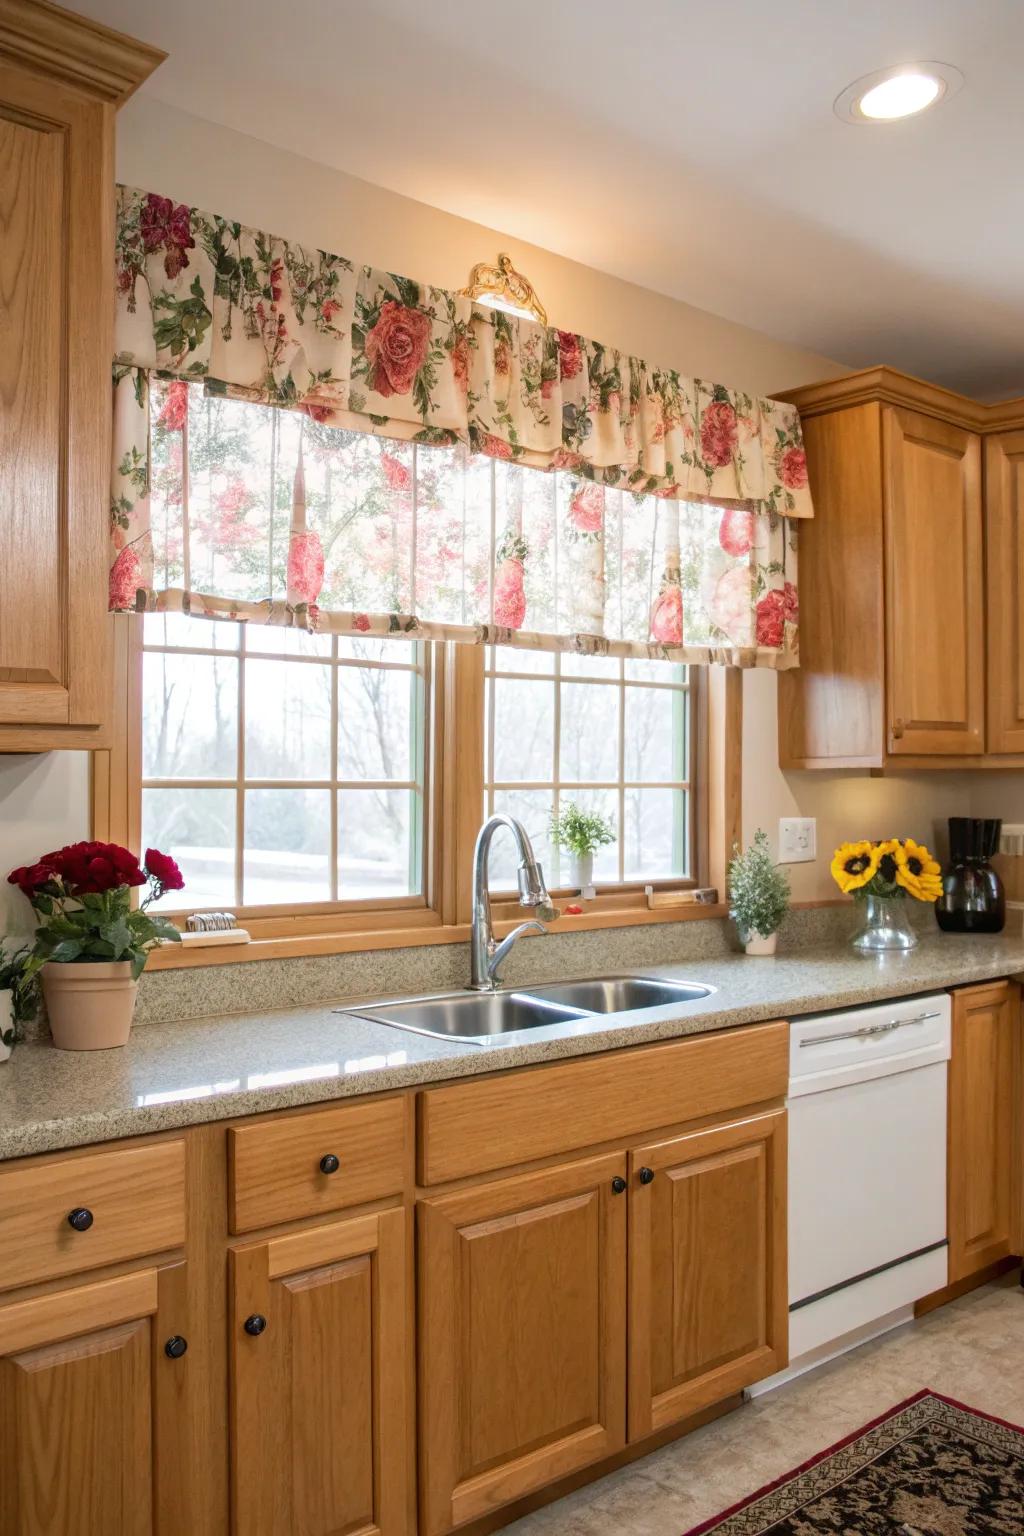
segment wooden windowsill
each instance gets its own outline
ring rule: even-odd
[[[252,940],[249,944],[211,945],[193,948],[175,945],[162,946],[151,953],[146,970],[155,971],[243,963],[261,960],[307,957],[378,949],[467,942],[471,933],[468,924],[447,925],[354,929],[338,932],[322,932]],[[696,905],[650,910],[645,907],[585,911],[577,916],[562,914],[548,929],[557,934],[593,930],[720,918],[727,914],[727,905]],[[495,918],[494,929],[501,938],[529,913],[524,912],[513,919]]]

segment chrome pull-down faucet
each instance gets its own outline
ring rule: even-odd
[[[547,931],[542,922],[532,919],[520,924],[498,944],[493,935],[488,884],[488,864],[490,844],[495,832],[502,826],[507,826],[516,839],[520,860],[518,871],[519,900],[522,906],[536,910],[548,922],[558,917],[558,910],[552,903],[545,884],[542,867],[536,860],[528,834],[519,821],[505,814],[495,814],[484,823],[477,837],[474,853],[471,944],[471,977],[469,988],[475,990],[494,990],[500,984],[499,969],[517,939],[524,931],[533,928],[543,933]]]

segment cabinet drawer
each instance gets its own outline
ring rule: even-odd
[[[185,1146],[182,1139],[65,1158],[14,1164],[0,1171],[0,1291],[179,1247],[185,1241]],[[82,1213],[83,1231],[68,1221],[71,1212]]]
[[[397,1097],[245,1124],[229,1128],[229,1219],[231,1233],[243,1233],[293,1219],[331,1212],[401,1192],[405,1180],[406,1100]]]
[[[559,1064],[505,1072],[489,1078],[424,1090],[419,1097],[419,1181],[426,1186],[608,1142],[647,1135],[651,1130],[784,1097],[788,1080],[788,1023],[772,1022]]]

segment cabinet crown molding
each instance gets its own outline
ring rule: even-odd
[[[898,406],[940,419],[969,431],[985,434],[1024,426],[1024,397],[990,404],[983,403],[884,365],[878,365],[829,380],[781,392],[775,398],[796,405],[803,419],[830,413],[837,410],[874,402]]]
[[[44,0],[0,0],[0,58],[84,91],[115,106],[122,105],[167,56],[165,52]]]

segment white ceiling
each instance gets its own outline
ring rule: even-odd
[[[522,0],[499,8],[461,0],[67,0],[73,7],[166,49],[171,56],[144,89],[163,101],[855,366],[883,361],[987,399],[1024,391],[1024,88],[1024,2],[1009,0]],[[919,118],[884,126],[852,127],[832,115],[833,98],[853,79],[884,66],[929,58],[955,64],[967,80],[958,96]]]

